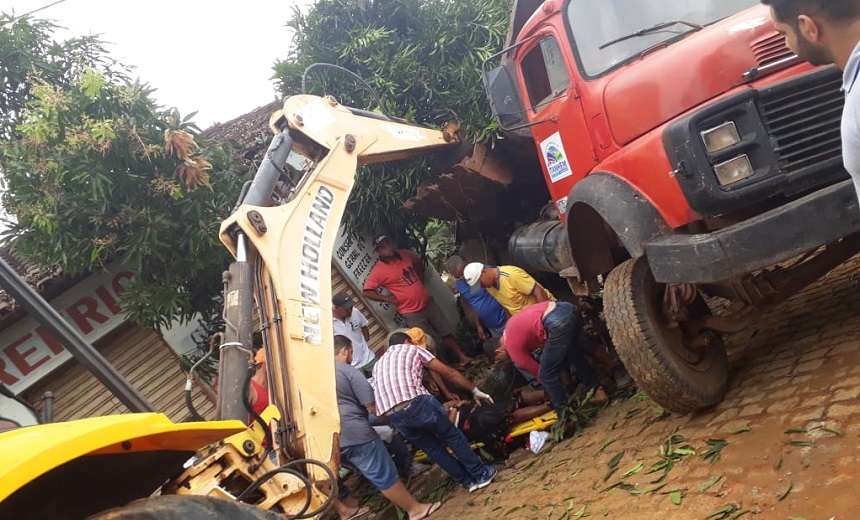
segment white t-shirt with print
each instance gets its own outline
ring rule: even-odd
[[[368,320],[357,308],[353,307],[351,315],[346,320],[342,321],[336,318],[333,319],[334,335],[343,335],[351,340],[353,347],[353,357],[351,365],[356,368],[360,368],[374,360],[375,356],[369,347],[362,332],[362,328],[368,326]]]

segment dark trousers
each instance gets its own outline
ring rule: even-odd
[[[540,358],[539,374],[545,390],[554,408],[561,409],[567,402],[568,394],[561,380],[561,371],[568,368],[578,376],[587,388],[591,389],[599,387],[599,377],[586,359],[585,354],[589,346],[580,336],[582,321],[576,306],[567,302],[556,302],[555,308],[543,318],[542,323],[548,336]]]
[[[452,424],[439,401],[427,395],[415,398],[409,407],[388,416],[391,423],[410,442],[422,450],[449,475],[466,488],[486,478],[488,471],[486,467],[472,450],[464,434]],[[447,448],[452,449],[453,455],[448,452]]]

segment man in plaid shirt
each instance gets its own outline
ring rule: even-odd
[[[441,403],[427,391],[422,384],[423,367],[427,368],[454,384],[470,391],[476,399],[492,402],[491,397],[465,378],[460,372],[444,364],[427,350],[413,343],[406,333],[395,333],[389,340],[390,347],[373,368],[372,385],[374,389],[377,413],[385,416],[402,435],[425,453],[456,481],[471,492],[489,485],[497,473],[493,466],[484,465],[472,450],[464,434],[451,423]],[[452,449],[453,455],[448,452],[448,448]]]

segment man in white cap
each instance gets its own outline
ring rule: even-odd
[[[473,291],[477,291],[482,287],[502,305],[511,316],[530,305],[547,301],[555,301],[555,297],[524,270],[515,266],[497,266],[485,265],[479,262],[471,262],[463,269],[463,278]]]
[[[334,335],[344,335],[351,341],[353,352],[350,365],[360,370],[367,378],[371,375],[373,366],[377,359],[367,342],[370,337],[367,318],[355,307],[353,299],[345,292],[339,292],[333,296],[333,321]]]

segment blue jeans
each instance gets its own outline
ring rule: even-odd
[[[543,318],[542,323],[548,336],[540,358],[539,374],[545,390],[554,408],[559,410],[566,404],[568,394],[561,380],[561,371],[569,367],[582,381],[587,388],[591,389],[599,387],[599,377],[584,356],[588,346],[580,337],[582,323],[577,307],[567,302],[556,302],[555,308]]]
[[[440,402],[431,396],[424,395],[415,398],[408,408],[389,415],[388,418],[393,426],[407,439],[423,451],[449,475],[466,488],[486,478],[490,470],[471,449],[465,435],[451,423]],[[445,448],[450,448],[453,452],[452,456]]]

